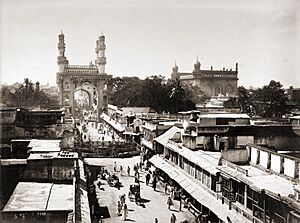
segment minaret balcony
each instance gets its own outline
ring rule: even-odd
[[[65,43],[61,42],[60,42],[56,45],[58,45],[58,48],[65,48]]]
[[[105,50],[106,49],[106,45],[104,44],[99,44],[97,47],[98,50]]]
[[[67,61],[66,57],[62,56],[58,56],[57,58],[57,62],[60,63],[66,63]]]
[[[106,57],[99,57],[97,61],[97,64],[106,64]]]

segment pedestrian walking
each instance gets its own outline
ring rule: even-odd
[[[125,202],[123,209],[124,217],[124,221],[127,219],[128,215],[128,208],[126,203]]]
[[[120,201],[118,201],[118,208],[117,206],[118,212],[118,216],[122,215],[121,214],[122,209],[122,205]]]
[[[170,189],[170,194],[173,199],[174,199],[174,187],[172,185]]]
[[[139,183],[139,179],[138,176],[135,176],[135,180],[134,181],[135,183]]]
[[[123,174],[123,169],[121,165],[120,167],[120,171],[121,177]]]
[[[170,206],[174,204],[173,203],[171,196],[169,195],[167,199],[168,210],[169,208],[170,210]]]
[[[146,175],[146,185],[148,185],[150,180],[150,176],[151,178],[149,171]]]
[[[137,191],[134,196],[135,196],[135,202],[138,206],[139,200],[139,193]]]
[[[173,212],[170,219],[170,223],[176,223],[176,219],[177,221],[175,214]]]
[[[128,165],[127,170],[127,175],[130,176],[130,167]]]
[[[140,175],[138,171],[136,171],[134,175],[135,175],[135,177],[139,178],[139,174]]]
[[[121,205],[123,206],[125,204],[125,200],[126,198],[125,194],[124,194],[120,196]]]
[[[117,169],[117,165],[115,161],[114,163],[114,170],[116,173]]]
[[[154,190],[155,191],[156,191],[156,187],[157,181],[155,177],[152,182],[152,186]]]
[[[158,223],[158,219],[156,218],[155,217],[154,223]]]

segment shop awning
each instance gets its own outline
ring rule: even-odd
[[[208,191],[209,190],[200,185],[200,183],[188,176],[186,172],[178,167],[172,165],[157,155],[148,160],[156,167],[168,174],[170,178],[174,180],[195,199],[201,204],[205,206],[221,219],[222,221],[227,222],[227,217],[229,217],[232,223],[236,222],[237,223],[243,222],[244,223],[252,222],[241,215],[234,210],[229,210],[228,205],[224,204]],[[171,177],[174,176],[176,177]]]

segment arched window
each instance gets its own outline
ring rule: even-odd
[[[229,94],[229,95],[233,93],[233,89],[232,85],[228,84],[227,84],[225,88],[225,94]]]
[[[70,90],[70,84],[67,80],[64,84],[64,89],[66,90]]]

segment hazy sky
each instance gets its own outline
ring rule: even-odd
[[[198,0],[162,1],[145,1],[141,0],[131,1],[122,0],[118,1],[109,0],[81,1],[72,0],[68,1],[44,0],[1,0],[0,5],[1,21],[0,25],[1,39],[1,56],[0,60],[1,82],[11,83],[22,82],[24,78],[28,77],[34,82],[55,84],[56,73],[58,69],[56,58],[58,54],[57,45],[60,29],[65,34],[66,48],[66,55],[71,65],[87,64],[96,57],[95,50],[96,40],[103,30],[106,37],[107,73],[116,76],[138,76],[142,78],[152,75],[163,75],[169,78],[175,59],[181,72],[191,72],[198,55],[202,69],[211,69],[234,68],[237,61],[239,65],[239,85],[250,86],[260,86],[268,84],[271,79],[279,81],[286,87],[291,86],[300,87],[300,1],[294,0],[252,0],[202,1]]]

